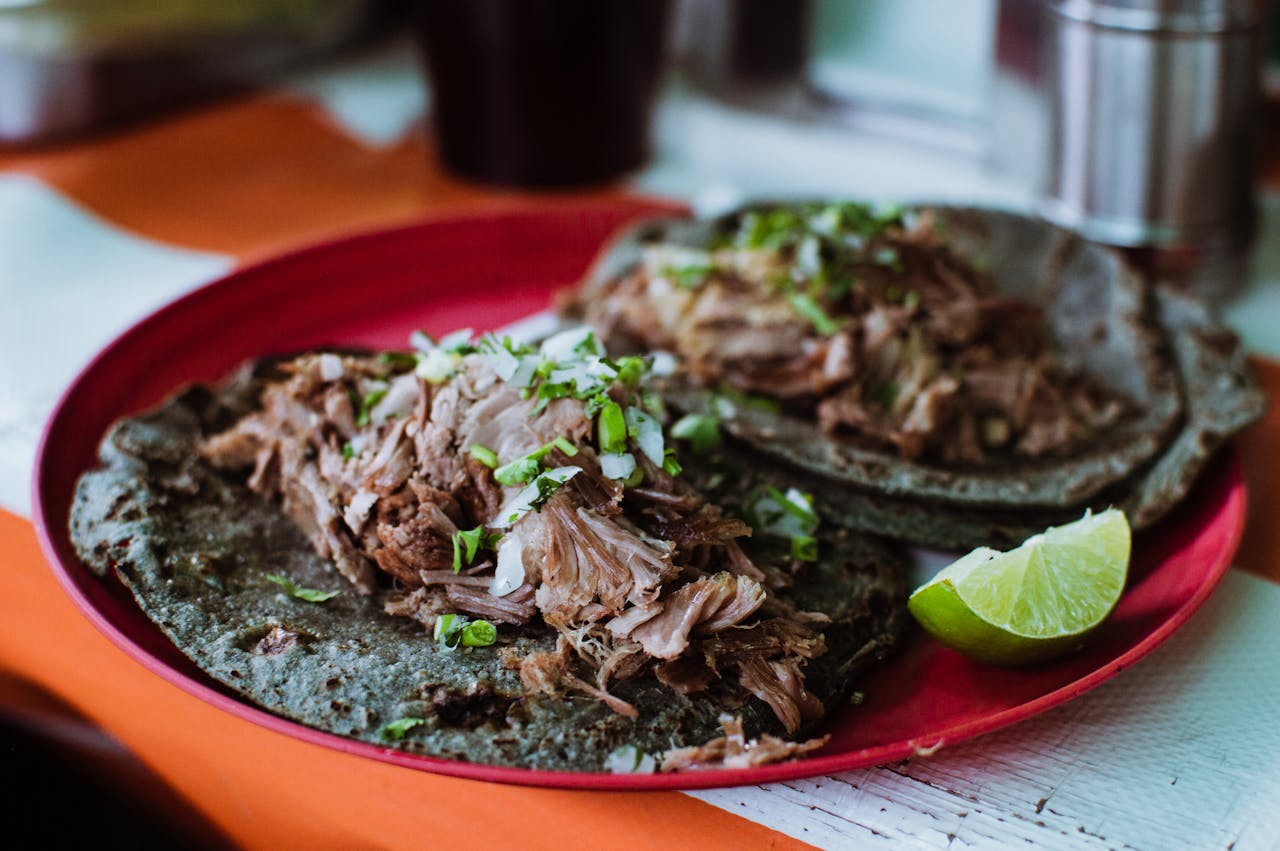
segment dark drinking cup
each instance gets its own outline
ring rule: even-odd
[[[607,181],[641,165],[648,155],[650,114],[661,67],[668,0],[420,0],[418,25],[429,80],[440,155],[446,167],[461,175],[487,182],[534,187],[572,186]]]

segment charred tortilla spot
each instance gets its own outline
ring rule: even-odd
[[[472,729],[482,726],[509,726],[509,712],[519,699],[520,695],[508,696],[497,693],[487,684],[477,683],[462,691],[446,687],[435,687],[423,696],[429,703],[431,712],[446,726]]]
[[[280,655],[294,649],[299,644],[299,635],[278,625],[273,625],[270,629],[254,647],[252,652],[257,655],[268,656]]]

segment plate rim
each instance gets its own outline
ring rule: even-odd
[[[676,205],[615,198],[604,202],[533,205],[471,211],[329,238],[240,266],[155,308],[127,327],[96,352],[60,394],[38,441],[31,487],[32,518],[42,552],[63,591],[100,633],[145,669],[188,694],[245,721],[304,742],[406,768],[452,777],[528,786],[577,789],[676,790],[752,785],[821,776],[928,754],[1013,725],[1084,694],[1151,653],[1187,621],[1209,597],[1231,565],[1244,531],[1248,499],[1238,455],[1232,449],[1203,472],[1196,486],[1203,491],[1212,479],[1220,494],[1213,505],[1215,516],[1225,513],[1231,524],[1221,541],[1220,557],[1206,569],[1194,592],[1139,642],[1074,680],[1030,700],[920,736],[865,748],[747,769],[726,769],[644,775],[568,772],[463,762],[382,747],[323,731],[273,713],[186,675],[129,637],[83,593],[71,572],[88,570],[82,563],[64,564],[49,521],[62,521],[45,495],[45,459],[50,454],[52,438],[82,388],[115,352],[168,316],[239,282],[320,253],[350,250],[359,244],[393,239],[435,227],[518,218],[536,219],[561,211],[633,211],[636,217],[669,215],[684,209]]]

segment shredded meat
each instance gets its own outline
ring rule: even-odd
[[[990,278],[949,248],[939,237],[927,212],[916,221],[891,225],[829,258],[822,280],[811,280],[795,244],[778,249],[730,247],[706,252],[707,274],[695,285],[674,285],[667,262],[675,246],[652,245],[638,268],[584,293],[567,308],[597,329],[610,344],[672,351],[693,380],[709,388],[724,385],[777,399],[798,412],[813,414],[826,431],[894,450],[906,459],[927,458],[952,463],[983,464],[994,454],[1065,455],[1091,434],[1116,422],[1132,407],[1068,370],[1053,349],[1041,308],[997,293]],[[833,325],[822,330],[789,300],[797,291],[812,299]],[[1032,386],[1058,388],[1058,392],[1032,392]],[[791,291],[779,287],[779,279],[795,284]]]
[[[617,713],[634,719],[639,716],[634,707],[581,679],[570,671],[571,657],[570,641],[563,635],[558,638],[556,650],[532,653],[519,662],[521,682],[527,691],[557,697],[567,690],[581,692],[604,702]]]
[[[447,599],[460,611],[479,617],[517,625],[529,622],[537,612],[534,602],[533,586],[524,585],[512,593],[502,597],[496,597],[486,592],[461,584],[454,583],[446,586]]]
[[[707,502],[693,487],[635,452],[645,484],[629,489],[602,474],[584,401],[566,396],[543,405],[500,380],[481,355],[462,357],[452,379],[434,384],[373,357],[327,354],[301,356],[280,366],[285,378],[264,384],[260,407],[228,430],[205,439],[200,451],[216,466],[246,472],[251,489],[278,500],[320,553],[363,594],[390,587],[384,610],[433,628],[441,615],[453,613],[510,625],[541,623],[557,634],[556,650],[507,659],[530,694],[584,693],[633,718],[636,709],[608,692],[610,682],[651,674],[682,695],[715,688],[734,706],[754,695],[770,706],[788,731],[815,717],[814,702],[804,689],[802,665],[825,649],[820,637],[806,626],[806,616],[768,597],[765,572],[737,544],[751,528]],[[577,467],[577,475],[545,496],[543,504],[508,525],[493,525],[525,484],[502,485],[471,449],[480,445],[507,463],[538,452],[546,468]],[[263,652],[286,643],[272,639]]]
[[[690,633],[696,628],[704,632],[715,632],[738,624],[752,614],[764,601],[764,591],[755,580],[725,572],[699,579],[682,586],[666,599],[650,609],[640,609],[648,615],[638,625],[625,614],[609,624],[610,631],[622,635],[628,635],[637,642],[653,657],[667,660],[679,657],[688,646]]]
[[[743,732],[741,718],[725,715],[720,720],[724,735],[702,745],[671,750],[662,755],[660,765],[661,772],[668,772],[722,768],[726,769],[747,768],[790,760],[819,749],[829,741],[829,735],[800,742],[787,741],[767,734],[756,739],[747,740]]]

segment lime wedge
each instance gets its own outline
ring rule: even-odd
[[[1073,651],[1112,613],[1124,589],[1130,556],[1131,534],[1123,511],[1109,509],[1033,536],[1009,553],[980,547],[949,565],[910,595],[909,609],[922,626],[940,642],[974,660],[996,665],[1013,666],[1045,661]]]

